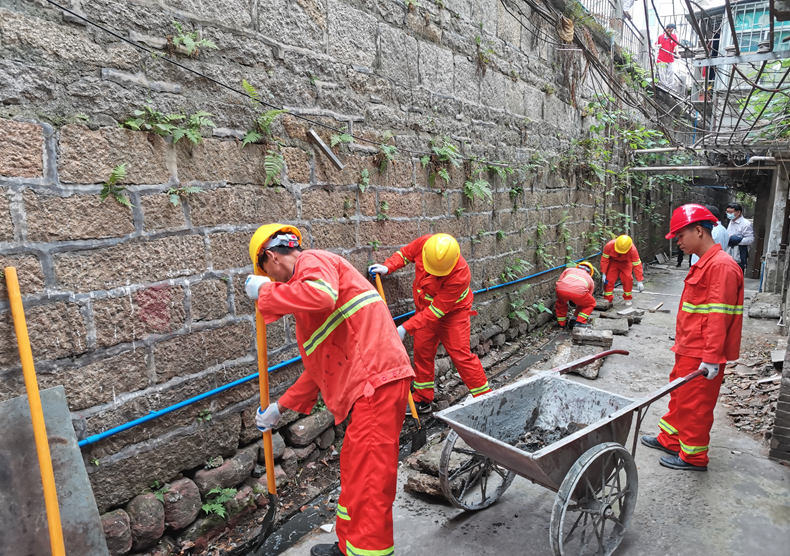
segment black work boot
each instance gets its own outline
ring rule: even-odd
[[[660,459],[660,465],[677,470],[682,470],[699,471],[703,472],[707,471],[707,466],[697,466],[684,461],[677,455],[673,456],[662,456]]]
[[[311,547],[310,554],[312,556],[344,556],[342,552],[338,546],[338,542],[333,544],[321,544],[315,545]]]
[[[577,324],[577,319],[573,318],[568,320],[568,325],[567,325],[569,330],[573,330],[573,329]]]
[[[679,452],[671,450],[665,447],[660,443],[656,437],[648,436],[641,436],[641,443],[647,447],[663,451],[673,456],[678,456]]]
[[[415,407],[418,414],[421,415],[432,414],[432,407],[430,402],[422,401],[414,401]],[[407,403],[406,414],[407,416],[411,416],[411,408]]]

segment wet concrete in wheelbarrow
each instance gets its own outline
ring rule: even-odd
[[[708,473],[677,472],[658,465],[661,453],[639,445],[635,454],[639,475],[639,492],[634,516],[616,555],[652,556],[741,555],[769,556],[789,553],[790,540],[790,468],[768,459],[768,444],[733,427],[724,407],[718,406],[712,434]],[[489,555],[551,555],[548,531],[555,494],[519,476],[495,505],[478,512],[465,512],[435,500],[415,496],[404,492],[405,473],[399,473],[399,488],[394,507],[395,554],[468,556]],[[662,301],[672,313],[646,313],[641,324],[634,325],[627,336],[615,336],[613,348],[630,350],[630,356],[612,356],[606,359],[598,379],[592,382],[571,374],[566,378],[637,399],[665,384],[674,361],[669,335],[674,335],[674,324],[685,271],[652,271],[645,277],[646,292],[635,296],[634,307],[649,309]],[[744,347],[756,339],[779,336],[775,321],[744,319]],[[312,544],[336,542],[335,534],[317,531],[283,554],[290,556],[307,556]],[[651,405],[639,434],[657,434],[657,421],[667,409],[668,395]],[[756,281],[747,281],[747,297],[757,291]],[[631,450],[632,437],[626,447]]]

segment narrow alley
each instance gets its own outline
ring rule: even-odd
[[[790,467],[768,459],[768,443],[736,429],[720,402],[715,413],[708,473],[682,473],[659,466],[659,453],[637,443],[636,460],[639,472],[639,493],[634,516],[617,553],[632,556],[697,556],[701,554],[783,554],[790,539]],[[394,512],[396,550],[400,553],[469,556],[480,554],[551,554],[548,530],[555,494],[518,476],[497,503],[479,512],[466,512],[452,507],[446,502],[404,492],[405,471],[402,466]],[[634,306],[646,310],[662,302],[672,313],[646,313],[641,323],[633,326],[627,336],[614,336],[613,349],[626,349],[631,355],[606,357],[597,380],[591,381],[572,374],[564,377],[636,399],[665,384],[674,361],[669,336],[673,334],[677,307],[687,267],[648,271],[645,282],[646,291],[636,296]],[[756,342],[768,344],[781,340],[776,321],[744,318],[744,349]],[[335,542],[335,536],[318,530],[282,554],[286,556],[308,556],[310,547],[317,542]],[[666,412],[668,396],[653,403],[638,434],[656,435],[658,419]],[[746,305],[757,292],[758,280],[746,280]],[[530,371],[521,378],[532,376],[540,371]],[[630,451],[633,430],[626,446]]]

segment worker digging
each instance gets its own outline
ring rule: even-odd
[[[484,395],[491,390],[479,358],[470,352],[470,316],[478,314],[471,309],[474,295],[470,288],[471,274],[469,266],[460,253],[460,248],[456,239],[448,234],[425,235],[404,246],[382,264],[370,265],[369,270],[371,275],[386,275],[396,271],[411,263],[415,264],[415,279],[413,283],[413,297],[416,309],[416,315],[397,328],[402,340],[407,332],[414,337],[414,363],[416,375],[414,386],[414,399],[418,413],[426,414],[431,412],[435,386],[435,359],[439,343],[441,342],[473,397]]]
[[[261,431],[270,430],[278,423],[285,409],[310,414],[319,393],[338,424],[354,414],[347,429],[340,461],[342,490],[337,505],[336,527],[339,543],[315,545],[310,556],[388,556],[394,553],[392,506],[396,493],[399,442],[410,383],[414,373],[385,303],[366,279],[341,256],[318,250],[301,251],[301,232],[293,226],[270,224],[259,227],[249,243],[250,256],[257,275],[249,275],[244,286],[266,322],[271,323],[291,313],[296,321],[296,334],[305,369],[294,384],[275,402],[265,409],[259,408],[255,423]]]
[[[686,376],[701,368],[707,380],[697,380],[671,394],[668,413],[661,418],[658,425],[661,431],[658,437],[642,436],[641,443],[649,447],[667,452],[660,460],[661,465],[678,470],[706,471],[714,409],[723,380],[722,367],[728,362],[739,358],[743,319],[744,285],[743,274],[739,264],[714,241],[711,231],[718,220],[705,206],[688,204],[675,209],[666,239],[676,238],[682,250],[699,257],[687,275],[678,313],[675,344],[672,349],[675,353],[675,365],[670,375],[670,381]]]
[[[604,282],[604,299],[612,303],[616,281],[621,280],[623,291],[623,296],[626,306],[632,306],[633,273],[637,280],[637,291],[642,292],[644,288],[643,281],[643,270],[640,257],[631,237],[627,235],[621,235],[605,244],[600,264],[603,284]]]
[[[572,329],[576,326],[589,327],[587,322],[596,306],[596,302],[593,296],[595,284],[592,278],[594,267],[590,262],[583,261],[574,268],[567,268],[561,275],[555,286],[557,298],[555,306],[555,314],[560,327]],[[569,321],[567,317],[569,301],[576,306],[576,316]]]

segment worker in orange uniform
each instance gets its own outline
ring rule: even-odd
[[[569,328],[571,329],[575,326],[588,327],[587,321],[596,306],[596,301],[592,295],[595,285],[591,276],[594,270],[591,263],[584,261],[574,267],[565,269],[556,284],[556,292],[557,300],[555,306],[555,312],[559,325],[564,328],[567,324],[568,302],[576,304],[576,317],[570,321]]]
[[[701,369],[707,380],[701,377],[696,378],[670,393],[669,410],[659,422],[660,433],[658,437],[642,436],[643,445],[669,453],[660,459],[660,464],[673,469],[703,471],[707,470],[710,433],[714,418],[713,412],[723,379],[723,368],[727,361],[739,359],[743,316],[744,286],[743,274],[738,264],[713,239],[712,230],[717,220],[703,205],[688,204],[675,209],[666,239],[676,238],[683,252],[697,255],[701,259],[691,267],[686,279],[676,322],[675,364],[670,377],[670,382]]]
[[[626,235],[622,235],[606,243],[601,260],[602,280],[604,284],[604,299],[613,303],[613,291],[618,278],[622,281],[623,291],[623,296],[627,306],[631,306],[633,282],[632,273],[637,277],[637,291],[644,292],[643,277],[643,269],[639,254],[631,238]]]
[[[413,285],[413,297],[416,308],[416,315],[397,328],[402,339],[407,332],[414,337],[414,360],[416,375],[414,386],[414,402],[419,413],[430,413],[434,397],[435,377],[435,358],[439,342],[443,345],[471,394],[476,397],[491,391],[483,368],[478,357],[470,352],[470,316],[478,314],[471,310],[473,294],[470,288],[471,274],[468,264],[460,254],[460,248],[456,239],[446,233],[432,235],[425,235],[411,242],[381,264],[374,264],[369,269],[369,273],[384,275],[391,273],[413,262],[416,268],[416,276]]]
[[[337,543],[314,545],[310,556],[391,556],[394,552],[392,505],[395,499],[400,434],[404,419],[403,410],[414,374],[407,354],[385,303],[368,281],[344,258],[326,251],[301,249],[301,234],[297,228],[280,224],[269,224],[259,228],[250,241],[250,255],[257,275],[248,276],[245,287],[248,295],[257,301],[257,307],[267,324],[289,314],[294,314],[296,336],[305,370],[288,390],[265,410],[259,408],[256,420],[259,429],[265,432],[277,424],[285,408],[309,415],[320,390],[324,402],[338,425],[352,412],[353,417],[346,431],[340,461],[342,488],[337,507]]]

